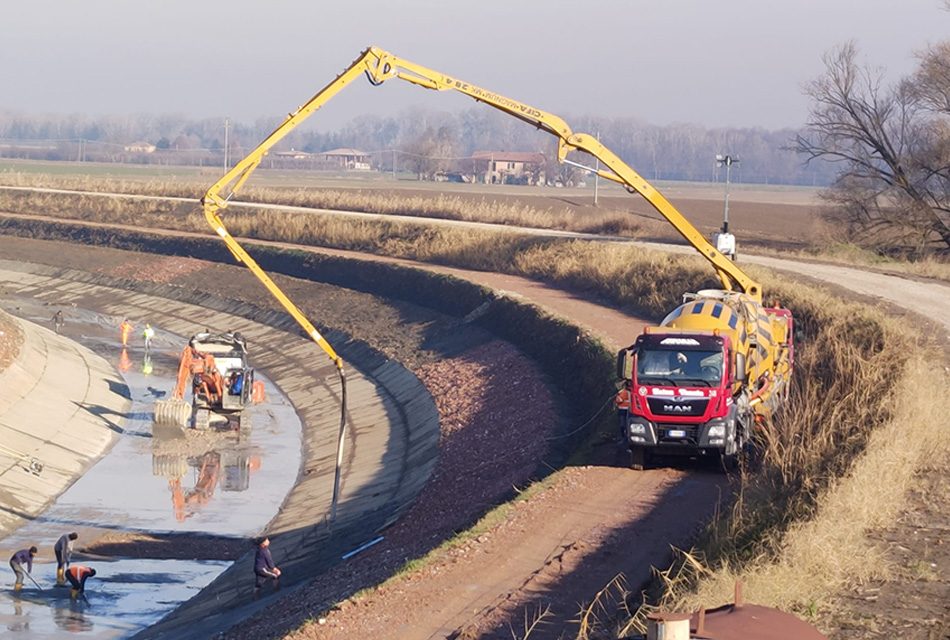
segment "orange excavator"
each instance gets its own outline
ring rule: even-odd
[[[236,417],[241,430],[250,426],[249,416],[245,410],[248,405],[264,401],[264,382],[254,381],[254,369],[248,366],[246,341],[240,333],[231,332],[216,334],[205,332],[194,335],[181,353],[176,385],[170,399],[155,401],[155,421],[160,424],[175,424],[185,428],[192,419],[195,429],[202,430],[209,428],[215,415],[227,422]],[[192,404],[188,404],[183,398],[190,380],[192,391]]]

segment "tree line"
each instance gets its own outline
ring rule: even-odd
[[[556,165],[554,138],[508,116],[485,107],[475,107],[452,113],[414,106],[393,117],[359,115],[339,128],[328,130],[302,128],[289,135],[277,150],[297,149],[311,154],[347,146],[371,153],[375,167],[388,172],[394,168],[424,176],[458,167],[458,161],[477,151],[528,151],[545,153],[547,174],[567,180],[575,170]],[[721,179],[715,164],[716,154],[727,153],[742,160],[732,177],[737,182],[801,185],[827,185],[834,179],[834,169],[821,163],[806,166],[789,145],[803,132],[792,129],[772,130],[757,128],[709,128],[692,124],[653,125],[634,117],[567,117],[575,130],[600,136],[601,141],[647,179],[706,181]],[[221,164],[225,142],[225,118],[197,119],[168,115],[91,116],[79,115],[31,115],[0,111],[0,156],[41,159],[186,164]],[[228,152],[233,161],[239,159],[278,125],[279,121],[262,118],[253,123],[229,122]],[[128,146],[143,141],[156,147],[151,153],[129,152]]]

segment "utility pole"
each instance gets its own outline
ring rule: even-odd
[[[226,173],[229,169],[230,160],[229,155],[229,117],[225,117],[225,122],[224,150],[224,169]]]
[[[397,151],[394,147],[392,150],[392,180],[395,181],[396,179],[396,169],[397,155]]]
[[[594,206],[597,207],[598,206],[599,186],[599,173],[596,172],[594,178],[595,182],[594,189]],[[596,158],[595,168],[599,172],[600,166],[599,157],[594,157]],[[599,130],[596,134],[596,138],[599,143],[600,140],[600,135]]]

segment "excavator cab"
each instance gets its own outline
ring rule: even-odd
[[[246,339],[238,332],[213,333],[201,332],[193,336],[181,354],[177,384],[170,400],[157,401],[155,408],[155,421],[160,424],[175,424],[185,428],[191,420],[197,430],[209,429],[214,423],[231,424],[232,419],[236,419],[239,428],[244,430],[250,427],[250,416],[244,409],[263,398],[263,383],[254,381],[254,369],[248,365]],[[192,401],[190,406],[184,400],[185,391],[190,382],[192,393]]]

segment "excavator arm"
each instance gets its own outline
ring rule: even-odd
[[[209,189],[202,200],[205,216],[211,226],[222,238],[239,261],[244,262],[342,371],[342,362],[327,342],[306,318],[228,232],[219,214],[244,184],[273,146],[360,75],[364,73],[372,84],[378,85],[394,77],[425,88],[440,91],[450,90],[459,92],[515,117],[551,134],[558,139],[557,155],[559,162],[565,162],[569,153],[576,150],[585,152],[598,159],[605,168],[593,171],[604,178],[624,185],[629,191],[640,193],[713,267],[726,290],[738,289],[761,302],[761,286],[746,274],[731,260],[713,247],[697,229],[656,189],[593,136],[574,132],[562,118],[406,60],[378,48],[369,47],[346,70],[285,119],[271,134]]]

